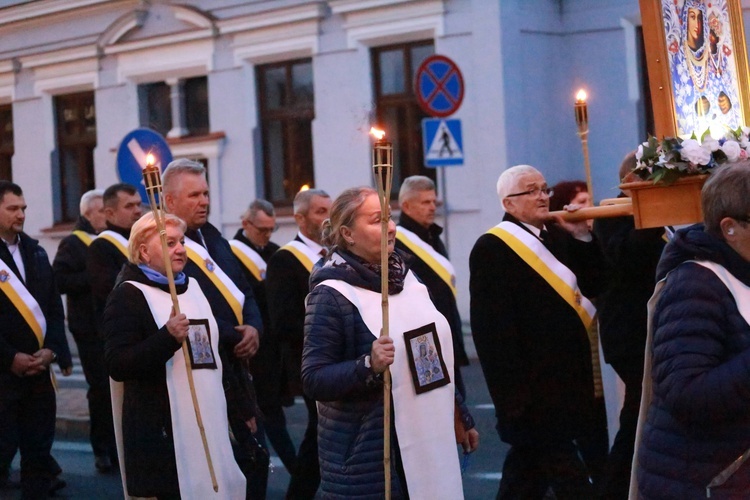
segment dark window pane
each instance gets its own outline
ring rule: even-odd
[[[142,86],[146,95],[145,99],[147,109],[146,118],[147,122],[141,124],[158,132],[165,137],[172,127],[170,88],[165,82],[147,84]]]
[[[59,160],[56,165],[59,171],[52,176],[55,181],[53,188],[60,196],[55,196],[54,204],[55,223],[74,221],[78,215],[78,207],[81,195],[94,187],[93,151],[96,146],[96,116],[93,91],[74,94],[58,96],[54,99],[57,127],[57,151]]]
[[[314,117],[314,103],[312,65],[310,59],[306,59],[257,67],[258,92],[263,150],[265,198],[278,205],[290,205],[299,188],[304,185],[313,187],[313,161],[311,124]]]
[[[423,61],[428,57],[434,54],[434,47],[431,43],[427,45],[419,45],[411,48],[411,71],[409,76],[410,84],[413,80],[417,70]]]
[[[264,87],[265,94],[264,99],[264,103],[267,109],[276,109],[281,107],[287,103],[287,91],[286,87],[287,83],[286,71],[286,67],[276,67],[265,70]]]
[[[292,81],[295,103],[298,105],[306,105],[313,102],[313,86],[312,63],[304,63],[292,66]]]
[[[207,76],[187,79],[184,85],[186,114],[186,126],[190,135],[204,135],[210,133],[209,118],[208,89]]]
[[[12,180],[11,159],[14,153],[13,130],[12,105],[9,104],[0,106],[0,180]]]
[[[380,72],[380,80],[381,84],[380,95],[399,94],[405,92],[404,65],[404,54],[402,49],[382,51],[379,56]]]

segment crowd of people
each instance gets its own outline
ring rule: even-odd
[[[60,293],[67,299],[67,325],[75,341],[88,387],[91,447],[98,472],[120,471],[125,497],[265,499],[271,445],[290,474],[287,498],[383,498],[388,475],[392,498],[463,498],[459,452],[472,453],[480,444],[460,368],[468,364],[456,298],[455,271],[435,220],[437,197],[435,182],[421,175],[405,178],[399,190],[400,221],[383,220],[378,192],[369,187],[349,188],[333,199],[322,189],[301,190],[294,199],[295,238],[281,246],[270,241],[278,226],[273,204],[259,198],[241,216],[242,226],[230,241],[208,219],[210,200],[205,168],[200,163],[180,158],[163,171],[163,233],[151,209],[145,212],[136,187],[122,183],[82,195],[79,219],[71,235],[62,240],[52,265],[45,251],[23,231],[26,205],[20,186],[0,180],[0,488],[11,487],[10,463],[19,451],[22,498],[43,498],[66,485],[51,452],[55,426],[55,390],[50,365],[57,362],[64,376],[73,370]],[[540,170],[525,164],[503,170],[496,184],[503,220],[478,238],[470,254],[470,324],[476,350],[494,407],[500,439],[508,444],[497,499],[535,499],[744,497],[750,490],[750,435],[746,413],[750,407],[750,267],[750,164],[739,162],[716,170],[701,193],[705,223],[680,229],[636,230],[630,217],[571,222],[550,208],[573,212],[591,203],[584,182],[566,182],[550,188]],[[613,368],[626,387],[616,436],[609,447],[598,345]],[[307,427],[298,449],[289,434],[284,408],[293,404],[301,396],[307,410]],[[390,336],[382,336],[381,276],[387,272]],[[627,180],[636,162],[632,153],[623,161],[619,180]],[[385,421],[389,421],[390,474],[384,469]],[[381,229],[387,225],[386,257],[382,255]],[[388,377],[392,391],[383,396]]]

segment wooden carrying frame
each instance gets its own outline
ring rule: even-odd
[[[674,8],[674,0],[639,0],[641,13],[650,89],[652,98],[655,128],[654,133],[657,138],[678,136],[692,133],[694,131],[680,131],[678,125],[677,114],[663,14],[663,5],[668,4]],[[750,115],[750,91],[748,87],[748,65],[741,6],[741,0],[714,0],[715,4],[726,4],[726,10],[728,14],[733,48],[734,72],[739,100],[738,106],[740,115],[740,125],[744,125]],[[684,5],[684,0],[680,0],[679,5]],[[708,23],[708,19],[704,19],[703,23]]]

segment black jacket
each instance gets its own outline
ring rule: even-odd
[[[53,262],[53,268],[60,293],[66,294],[68,327],[78,341],[97,338],[94,304],[91,292],[91,286],[87,269],[88,247],[78,236],[71,234],[61,240]],[[81,215],[74,229],[95,235],[95,231],[88,220]]]
[[[642,366],[647,324],[647,303],[654,291],[656,267],[666,243],[663,227],[635,230],[633,218],[629,216],[594,220],[594,231],[608,260],[611,271],[606,289],[598,298],[597,305],[599,316],[599,331],[604,357],[609,364],[614,361],[640,363]]]
[[[267,288],[268,305],[272,331],[277,335],[282,346],[284,366],[290,393],[297,396],[302,394],[300,371],[303,343],[303,332],[305,313],[305,298],[308,294],[310,274],[304,266],[291,252],[284,250],[279,250],[271,257],[268,263],[266,284]],[[302,241],[296,236],[295,241]]]
[[[207,276],[189,259],[184,269],[186,275],[195,279],[200,286],[210,305],[219,329],[220,355],[224,365],[223,380],[230,422],[231,426],[244,425],[245,421],[258,415],[255,391],[244,363],[234,356],[233,349],[243,336],[233,328],[238,325],[236,316],[228,302]],[[200,228],[200,236],[196,230],[187,230],[185,236],[200,244],[205,242],[208,253],[216,264],[224,271],[245,297],[243,309],[243,324],[255,327],[259,333],[263,332],[261,317],[250,285],[245,278],[228,242],[214,226],[208,223]]]
[[[26,275],[25,286],[38,303],[45,317],[47,328],[43,347],[48,348],[57,354],[60,367],[65,369],[73,365],[64,327],[64,313],[60,296],[57,290],[52,270],[47,254],[37,241],[21,232],[19,250],[21,252]],[[0,291],[0,371],[9,372],[16,353],[32,354],[40,349],[38,342],[31,328],[6,295]],[[8,278],[21,280],[20,274],[10,252],[4,243],[0,241],[0,257],[14,273]]]
[[[426,286],[437,309],[447,320],[451,328],[455,360],[456,366],[467,366],[469,362],[464,345],[461,319],[457,305],[456,298],[448,284],[423,261],[410,251],[408,247],[397,239],[396,248],[408,255],[407,260],[411,269]],[[433,224],[428,229],[419,224],[406,214],[402,213],[398,225],[414,233],[435,250],[447,259],[448,257],[447,251],[439,236],[443,230],[440,226]]]
[[[495,235],[485,233],[476,242],[470,256],[471,325],[476,348],[496,411],[498,422],[497,427],[502,440],[513,445],[538,445],[571,440],[585,433],[593,412],[594,394],[590,344],[586,329],[577,314],[555,290],[507,245]],[[578,241],[557,225],[547,224],[548,234],[545,243],[552,254],[576,275],[581,292],[589,299],[596,298],[603,284],[604,260],[597,241],[587,242]],[[506,213],[505,219],[528,231],[517,219]]]
[[[103,238],[96,238],[88,248],[87,269],[91,286],[91,292],[94,304],[95,319],[98,331],[102,334],[101,327],[101,322],[108,297],[115,285],[118,275],[128,260],[122,252],[109,241]],[[115,226],[107,222],[107,228],[121,235],[127,240],[130,235],[130,228],[126,229]]]
[[[277,398],[279,391],[268,386],[274,386],[278,388],[279,380],[281,376],[280,356],[278,339],[270,325],[266,286],[266,280],[257,280],[254,275],[239,261],[239,266],[242,270],[245,277],[252,287],[256,302],[260,311],[264,328],[259,350],[254,357],[250,359],[249,365],[251,373],[256,380],[256,388],[261,406],[266,402],[268,397]],[[247,245],[258,253],[264,261],[268,262],[270,258],[278,249],[280,245],[270,242],[262,249],[255,246],[244,235],[241,228],[233,238]]]
[[[158,329],[143,292],[124,281],[133,281],[159,288],[168,293],[168,285],[158,285],[150,281],[136,265],[127,263],[117,279],[117,284],[110,294],[102,320],[105,345],[105,359],[109,374],[115,381],[125,382],[122,415],[122,420],[128,492],[131,496],[149,497],[179,493],[168,390],[166,383],[166,364],[181,346],[168,331],[166,326]],[[177,294],[183,294],[187,289],[187,284],[177,286]]]

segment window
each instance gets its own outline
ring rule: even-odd
[[[302,186],[314,187],[313,153],[311,124],[314,117],[314,101],[312,71],[312,63],[310,59],[298,60],[259,66],[257,73],[264,170],[264,197],[276,205],[291,205],[294,197]]]
[[[58,171],[53,177],[53,191],[55,195],[54,214],[55,223],[74,221],[78,217],[80,196],[87,191],[95,187],[93,150],[96,146],[96,117],[93,91],[57,96],[54,99],[57,136]]]
[[[372,55],[377,124],[386,131],[388,139],[394,144],[394,165],[392,198],[396,198],[403,178],[413,175],[424,175],[435,180],[435,170],[424,167],[421,120],[428,117],[418,105],[414,90],[414,74],[423,60],[434,53],[434,46],[432,40],[381,47],[372,49]]]
[[[5,180],[12,180],[12,175],[11,160],[14,152],[13,131],[12,106],[9,104],[0,106],[0,179]]]
[[[141,114],[141,126],[150,128],[158,132],[165,137],[173,130],[172,137],[207,135],[210,131],[208,105],[208,88],[207,77],[203,76],[176,81],[174,85],[179,95],[177,102],[183,103],[180,109],[173,110],[172,92],[173,86],[165,82],[157,82],[139,85],[139,98]]]

